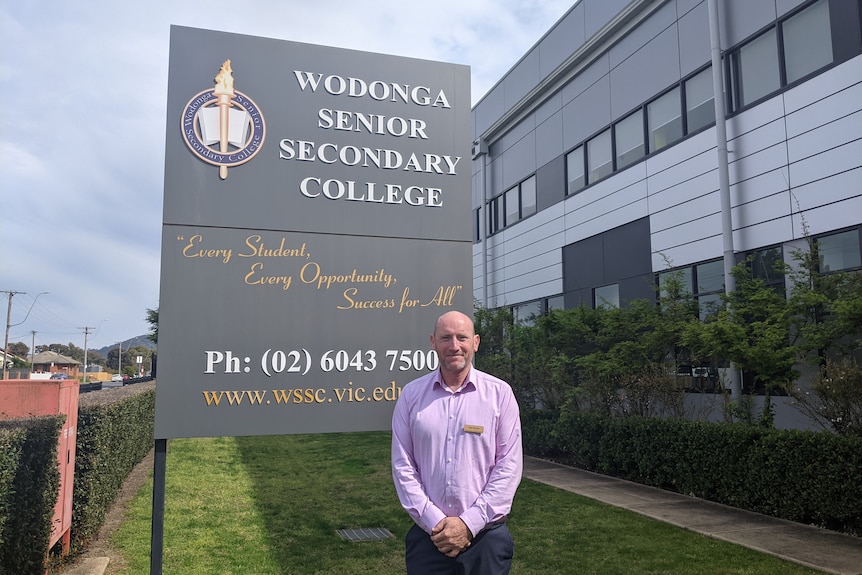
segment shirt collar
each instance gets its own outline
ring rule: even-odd
[[[453,392],[448,387],[443,380],[441,371],[439,367],[434,373],[434,376],[432,380],[432,385],[438,387],[443,390],[453,394],[476,390],[476,370],[472,365],[466,379],[459,389]]]

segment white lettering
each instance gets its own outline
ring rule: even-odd
[[[318,111],[318,127],[322,129],[331,129],[343,131],[366,132],[370,134],[385,135],[390,135],[398,137],[406,135],[410,138],[429,139],[426,132],[427,124],[423,119],[405,118],[396,116],[388,117],[376,114],[369,114],[323,108]]]
[[[378,101],[384,101],[410,103],[421,106],[447,108],[451,107],[444,90],[440,89],[432,100],[432,90],[426,86],[411,86],[406,84],[390,83],[379,80],[375,80],[368,83],[359,78],[349,77],[345,78],[337,75],[330,75],[325,77],[321,74],[298,70],[292,70],[302,92],[308,89],[314,93],[322,85],[325,91],[332,95],[345,95],[357,98],[367,96]]]
[[[399,170],[423,173],[435,173],[445,175],[457,175],[456,168],[462,157],[427,153],[423,154],[412,153],[405,161],[401,153],[396,150],[353,146],[351,145],[341,147],[334,143],[324,143],[318,146],[315,142],[302,140],[284,139],[279,142],[279,159],[311,162],[318,161],[327,164],[341,163],[346,166],[376,167],[380,169]]]
[[[307,177],[300,182],[300,191],[303,196],[313,199],[322,196],[332,201],[342,199],[350,201],[385,204],[406,204],[413,206],[443,207],[442,190],[439,188],[425,188],[418,186],[410,186],[404,189],[398,184],[384,184],[383,190],[378,189],[376,182],[358,183],[354,181],[342,181],[334,179],[329,179],[322,182],[319,178]]]

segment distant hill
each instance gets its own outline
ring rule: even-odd
[[[139,335],[122,342],[122,349],[126,350],[132,347],[139,346],[143,346],[149,349],[156,350],[156,345],[149,338],[147,335]],[[109,351],[117,346],[117,344],[114,344],[93,350],[97,352],[102,356],[106,358]]]

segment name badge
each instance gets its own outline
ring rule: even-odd
[[[482,434],[484,430],[484,426],[472,425],[464,425],[463,430],[464,432],[469,433],[478,434]]]

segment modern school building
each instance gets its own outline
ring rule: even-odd
[[[511,307],[518,321],[526,322],[555,308],[621,306],[635,298],[656,298],[655,287],[664,274],[681,271],[704,314],[721,299],[729,264],[754,255],[756,271],[769,283],[782,284],[786,278],[773,272],[772,262],[788,261],[810,236],[820,241],[820,273],[862,268],[862,0],[579,0],[473,108],[473,295],[487,308]]]

